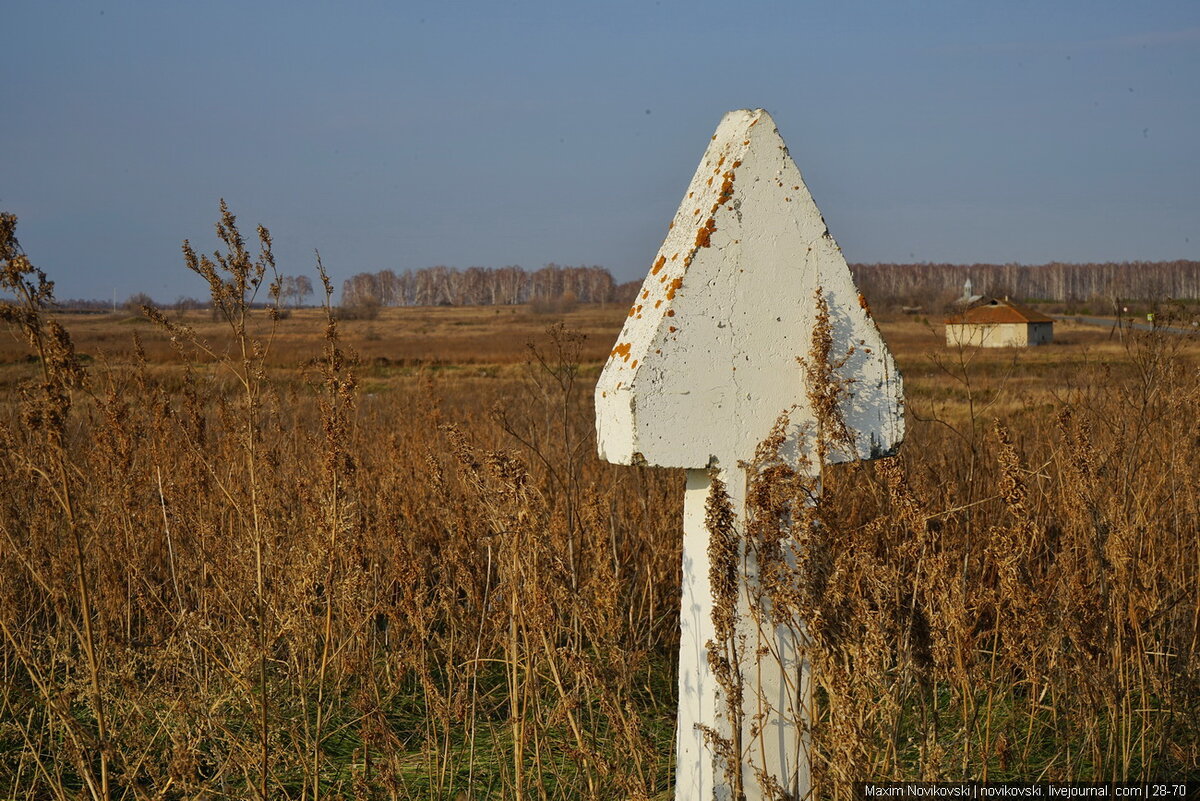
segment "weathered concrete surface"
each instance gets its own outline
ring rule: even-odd
[[[857,433],[856,454],[839,454],[834,459],[866,458],[895,449],[904,435],[900,380],[892,360],[853,283],[847,266],[770,116],[762,109],[729,112],[716,129],[595,389],[596,419],[600,456],[612,462],[695,468],[717,465],[729,467],[750,456],[782,412],[793,410],[793,436],[811,419],[797,357],[808,353],[815,312],[814,291],[821,286],[832,316],[835,360],[852,353],[837,373],[855,380],[842,410],[850,429]]]
[[[803,658],[802,633],[785,626],[776,626],[750,612],[749,592],[757,580],[752,558],[743,564],[743,591],[739,594],[736,634],[740,656],[738,668],[744,678],[741,735],[741,777],[747,801],[772,797],[759,785],[758,772],[767,772],[790,797],[804,800],[810,788],[807,742],[797,723],[807,720],[811,701],[807,665]],[[712,618],[713,598],[710,580],[709,533],[705,525],[705,507],[712,486],[709,470],[688,469],[684,503],[684,531],[678,691],[676,801],[697,799],[731,801],[734,797],[723,763],[705,740],[706,728],[732,741],[732,728],[726,699],[708,661],[708,644],[716,639]],[[744,471],[719,471],[732,509],[744,509],[746,490]]]
[[[836,377],[847,385],[839,407],[854,442],[825,454],[829,461],[870,458],[896,450],[903,435],[902,387],[899,375],[842,257],[769,115],[760,109],[726,114],[711,141],[598,382],[595,395],[599,452],[607,461],[689,468],[685,493],[676,798],[680,801],[732,800],[736,789],[704,731],[735,742],[728,701],[708,661],[709,644],[716,640],[705,512],[713,467],[726,485],[740,534],[744,530],[747,478],[738,461],[750,459],[782,414],[788,413],[788,443],[782,453],[795,466],[819,470],[811,447],[816,424],[806,393],[806,374],[797,357],[808,357],[817,313],[816,291],[820,288],[829,310]],[[740,733],[741,783],[749,801],[773,796],[760,775],[793,797],[804,798],[810,785],[803,726],[810,692],[800,630],[771,624],[749,609],[758,587],[752,554],[742,553],[736,635],[739,671],[744,678]]]

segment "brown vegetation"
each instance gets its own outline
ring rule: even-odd
[[[271,294],[270,235],[252,256],[226,212],[220,258],[188,257],[209,282],[221,315],[75,317],[62,326],[48,313],[49,287],[18,250],[9,216],[1,237],[4,288],[19,297],[3,313],[16,337],[0,348],[0,789],[7,798],[670,798],[680,551],[681,474],[600,463],[594,456],[590,387],[624,317],[624,309],[581,306],[555,319],[523,309],[384,309],[376,320],[338,321],[328,308],[281,317],[248,305]],[[945,350],[937,331],[910,320],[882,324],[907,380],[911,434],[898,458],[828,471],[818,507],[797,506],[803,487],[783,476],[755,488],[755,515],[787,524],[801,556],[783,610],[809,624],[815,678],[814,767],[823,797],[845,797],[851,778],[1098,779],[1200,776],[1200,428],[1197,346],[1188,339],[1153,333],[1117,340],[1101,329],[1067,328],[1056,345],[1025,353]]]

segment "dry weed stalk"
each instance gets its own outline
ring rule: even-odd
[[[175,346],[135,342],[126,360],[94,351],[85,376],[64,329],[49,318],[50,287],[17,249],[10,216],[3,216],[4,278],[26,293],[3,312],[30,359],[0,366],[7,390],[0,403],[0,796],[18,799],[63,798],[662,798],[670,795],[680,581],[679,473],[609,466],[596,461],[586,380],[595,370],[566,339],[549,345],[527,379],[465,377],[431,367],[419,381],[365,379],[334,327],[286,350],[271,344],[272,312],[247,300],[270,289],[270,258],[250,254],[226,208],[221,211],[222,256],[192,259],[208,283],[228,334],[206,340],[174,319],[159,321]],[[762,621],[805,621],[813,690],[809,713],[818,795],[845,799],[851,779],[870,778],[1143,778],[1200,775],[1200,394],[1194,361],[1168,336],[1131,334],[1118,361],[1077,372],[1063,401],[958,426],[915,422],[902,455],[861,467],[784,470],[768,442],[756,458],[742,543],[762,571]],[[957,375],[982,389],[992,378],[967,359]]]
[[[76,357],[70,337],[58,322],[47,317],[47,308],[53,304],[53,283],[27,260],[15,235],[16,216],[0,213],[0,288],[16,296],[16,303],[0,303],[0,319],[13,326],[35,352],[40,366],[40,382],[26,382],[21,388],[20,421],[28,438],[23,447],[10,450],[23,470],[33,477],[38,491],[59,510],[58,520],[65,529],[75,557],[73,568],[75,597],[81,627],[72,625],[74,638],[86,656],[89,707],[96,727],[94,735],[81,726],[52,688],[52,682],[9,622],[0,616],[5,638],[58,722],[64,727],[72,747],[72,759],[92,798],[110,799],[108,710],[101,686],[101,645],[94,627],[93,591],[88,554],[90,544],[80,526],[77,509],[77,478],[65,443],[74,390],[84,386],[86,375]],[[70,596],[51,588],[59,582],[25,561],[31,579],[64,601]],[[4,529],[10,547],[18,546],[12,533]],[[45,766],[39,761],[39,769],[47,776]]]
[[[984,441],[940,425],[916,427],[903,454],[865,468],[850,466],[825,470],[819,479],[788,467],[779,455],[786,442],[786,415],[750,462],[745,551],[761,580],[748,605],[754,620],[803,630],[816,694],[810,710],[815,791],[820,797],[849,798],[853,782],[866,779],[981,780],[1132,780],[1200,774],[1200,687],[1186,666],[1196,663],[1198,537],[1196,457],[1200,386],[1195,368],[1164,357],[1163,349],[1180,352],[1177,340],[1133,340],[1130,355],[1141,378],[1105,395],[1102,383],[1060,407],[1057,435],[1022,444],[1013,429],[997,421]],[[841,447],[836,372],[819,314],[812,350],[804,363],[819,424],[809,451],[821,456]],[[948,470],[927,474],[919,466],[936,459]]]

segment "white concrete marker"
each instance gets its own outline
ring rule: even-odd
[[[815,423],[806,395],[804,370],[796,358],[808,355],[816,313],[815,292],[820,288],[830,311],[835,359],[851,353],[836,375],[851,382],[840,407],[855,444],[826,454],[828,461],[868,459],[894,452],[904,435],[901,379],[845,263],[770,116],[761,109],[729,112],[720,123],[697,170],[597,384],[594,396],[600,457],[615,463],[689,468],[685,495],[676,798],[680,801],[732,800],[734,789],[704,738],[702,726],[731,739],[721,690],[708,665],[706,643],[714,640],[705,505],[710,483],[708,468],[718,468],[740,522],[743,517],[747,478],[737,463],[750,459],[782,413],[790,411],[785,458],[799,468],[801,453],[812,456],[810,439]],[[752,594],[753,568],[743,563],[739,636],[745,640],[741,670],[746,679],[742,733],[742,782],[749,801],[770,797],[755,775],[761,769],[796,799],[809,793],[808,760],[799,722],[807,704],[806,675],[798,653],[800,632],[755,624],[747,612],[746,598]]]

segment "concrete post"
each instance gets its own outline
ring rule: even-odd
[[[739,463],[750,459],[782,414],[789,414],[783,456],[794,468],[819,469],[812,443],[817,418],[809,404],[800,357],[807,356],[818,315],[818,290],[828,311],[838,378],[848,389],[838,405],[851,439],[823,454],[831,462],[873,458],[894,452],[904,435],[901,379],[845,263],[770,116],[762,109],[729,112],[713,136],[594,390],[600,457],[616,463],[688,468],[685,497],[676,798],[683,801],[735,800],[738,784],[749,801],[772,797],[774,784],[795,799],[809,794],[809,774],[803,726],[808,691],[800,631],[755,621],[747,608],[757,589],[753,560],[742,554],[736,627],[743,684],[740,732],[732,732],[727,697],[710,668],[708,649],[715,638],[705,507],[714,474],[724,482],[739,533],[744,525],[747,478]],[[732,776],[704,731],[740,746],[741,779]]]

